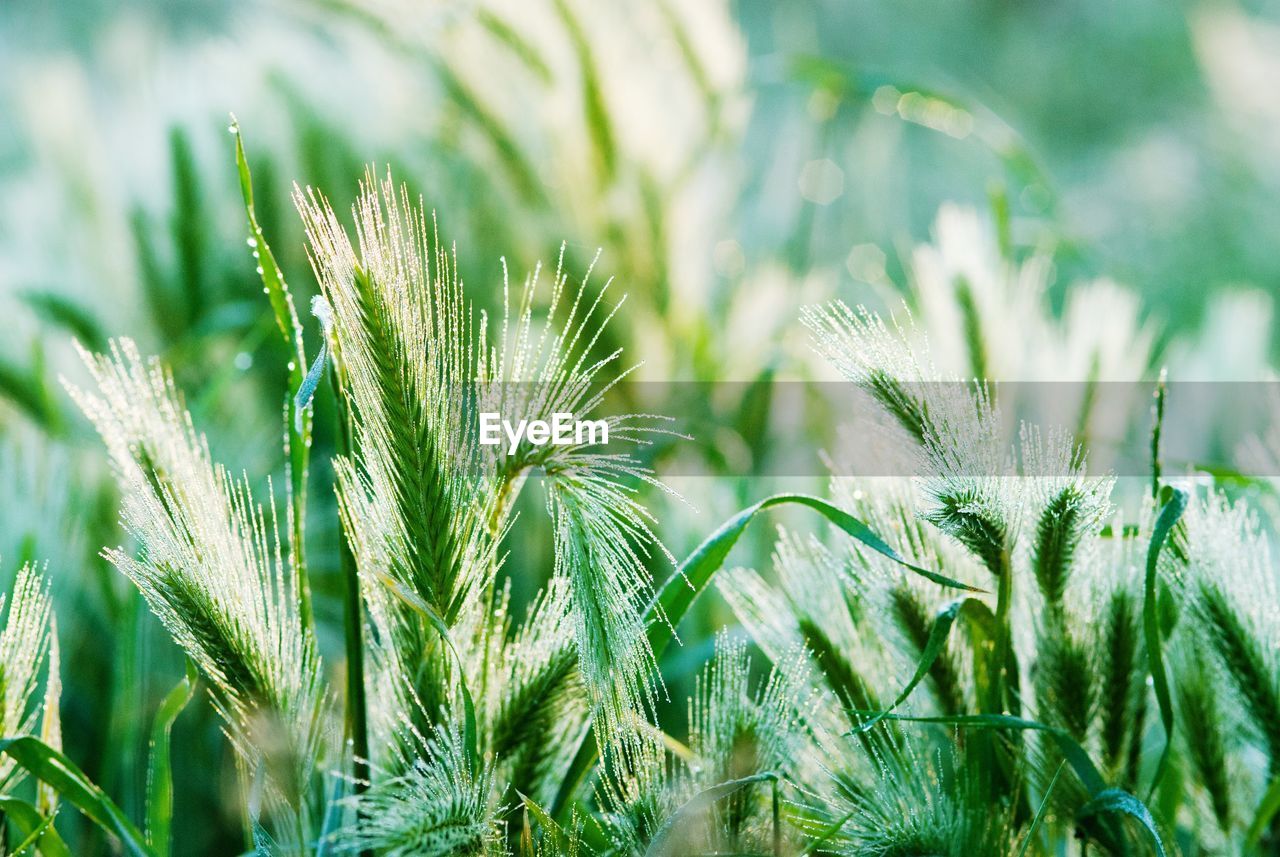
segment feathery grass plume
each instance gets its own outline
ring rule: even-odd
[[[0,735],[9,738],[32,733],[42,714],[41,706],[32,704],[42,669],[48,659],[46,698],[59,686],[56,643],[53,639],[53,616],[48,584],[35,566],[28,564],[18,570],[11,593],[0,595],[0,612],[5,620],[0,636]],[[23,779],[24,773],[9,756],[0,756],[0,793],[6,792]],[[50,724],[47,706],[43,715],[46,725]]]
[[[1037,707],[1042,721],[1063,728],[1079,741],[1085,740],[1096,711],[1098,686],[1092,645],[1077,639],[1078,635],[1063,619],[1046,618],[1045,624],[1039,630],[1034,671]]]
[[[492,571],[492,545],[484,528],[483,495],[476,499],[476,425],[466,409],[475,373],[471,315],[448,251],[441,246],[421,206],[413,204],[406,188],[397,189],[389,175],[381,181],[367,172],[354,210],[355,244],[328,203],[316,191],[295,189],[295,202],[305,225],[313,267],[332,312],[333,351],[355,419],[356,445],[361,486],[389,510],[382,518],[393,578],[423,598],[448,625]]]
[[[356,824],[336,832],[333,840],[343,853],[373,851],[385,857],[496,857],[503,854],[499,808],[493,800],[493,775],[489,767],[473,774],[466,759],[461,736],[447,728],[424,740],[403,772],[374,784],[367,792],[348,801],[358,811]]]
[[[556,574],[569,580],[580,670],[602,723],[596,737],[607,740],[627,733],[656,700],[655,666],[647,645],[643,615],[651,593],[646,561],[661,546],[651,530],[651,518],[623,482],[653,479],[628,454],[594,449],[590,443],[538,447],[522,443],[513,454],[490,451],[476,442],[476,413],[493,410],[509,421],[569,412],[580,418],[598,407],[606,390],[620,378],[617,352],[598,360],[591,353],[617,307],[604,304],[605,289],[589,300],[585,287],[571,294],[566,273],[558,266],[552,287],[548,326],[539,329],[532,314],[538,274],[528,277],[514,310],[506,287],[501,332],[491,339],[484,318],[476,329],[449,256],[428,229],[425,213],[387,179],[378,188],[370,176],[355,211],[357,241],[354,247],[333,212],[318,194],[296,195],[310,238],[314,265],[333,310],[335,347],[357,420],[358,462],[338,465],[344,518],[362,555],[383,562],[390,577],[419,594],[450,625],[457,625],[472,596],[490,588],[497,565],[495,553],[515,497],[531,469],[543,472],[555,537]],[[416,673],[431,657],[434,631],[415,631],[422,623],[393,621],[400,663]],[[643,442],[647,417],[607,417],[610,441]],[[429,716],[441,695],[436,682],[415,682],[415,692]]]
[[[627,755],[611,754],[602,756],[602,775],[597,780],[595,801],[603,810],[602,825],[617,854],[643,854],[668,817],[678,808],[680,801],[678,772],[659,736],[650,730],[637,733],[635,745]]]
[[[924,488],[917,481],[898,477],[855,479],[835,477],[831,481],[832,498],[892,543],[903,556],[924,567],[944,569],[958,579],[980,583],[981,570],[973,557],[921,518],[916,510],[925,502]],[[923,657],[943,591],[924,580],[893,574],[879,556],[850,541],[856,580],[865,591],[867,617],[885,617],[880,633],[893,640],[904,662],[892,671],[897,674]],[[962,714],[969,706],[967,689],[972,680],[959,659],[970,654],[957,635],[947,640],[928,672],[927,687],[932,691],[939,714]]]
[[[895,753],[884,758],[882,764],[872,770],[869,780],[855,779],[834,771],[831,789],[813,806],[814,814],[801,823],[810,836],[829,835],[820,852],[858,857],[892,857],[896,855],[927,855],[945,857],[1013,854],[1019,831],[1010,806],[993,801],[986,775],[977,762],[955,748],[934,750],[918,746],[910,735],[900,740]]]
[[[1193,595],[1196,614],[1202,631],[1224,674],[1224,679],[1238,694],[1252,728],[1261,738],[1274,767],[1280,765],[1280,691],[1277,687],[1275,649],[1264,643],[1263,632],[1248,620],[1238,604],[1220,587],[1203,580]]]
[[[876,688],[884,686],[888,679],[878,635],[860,631],[861,620],[871,618],[859,594],[838,569],[842,559],[814,537],[803,539],[781,527],[772,558],[778,584],[772,585],[753,569],[735,568],[720,575],[717,588],[754,641],[775,664],[782,663],[793,650],[806,650],[814,668],[813,674],[833,694],[839,720],[830,726],[836,733],[853,725],[850,710],[878,710],[880,701]]]
[[[906,326],[894,319],[894,331],[890,330],[881,317],[861,306],[855,312],[840,300],[825,307],[803,307],[801,318],[811,334],[814,347],[846,378],[856,383],[870,395],[910,439],[923,446],[930,435],[936,433],[929,411],[929,404],[921,395],[921,382],[936,375],[926,345],[914,349],[908,342],[910,315]]]
[[[1232,688],[1242,707],[1248,725],[1267,751],[1273,771],[1280,771],[1280,662],[1276,661],[1280,645],[1280,598],[1271,564],[1269,545],[1255,513],[1243,502],[1233,503],[1218,493],[1193,500],[1183,518],[1187,525],[1188,565],[1183,582],[1198,638],[1203,640],[1221,671],[1221,680]]]
[[[771,853],[788,838],[782,825],[781,796],[775,792],[786,778],[800,776],[809,737],[805,724],[815,698],[812,691],[813,676],[801,649],[793,649],[777,662],[765,681],[752,689],[750,660],[744,643],[722,633],[716,639],[716,653],[700,675],[689,703],[690,739],[688,750],[669,760],[652,733],[645,733],[643,764],[603,782],[599,799],[609,811],[602,820],[618,853],[677,855],[696,853]]]
[[[1109,499],[1114,479],[1085,476],[1085,454],[1066,430],[1043,431],[1038,427],[1023,423],[1020,434],[1021,471],[1029,487],[1026,493],[1027,514],[1036,520],[1035,532],[1026,549],[1044,608],[1039,622],[1035,623],[1036,659],[1033,669],[1041,719],[1061,726],[1083,742],[1093,721],[1099,689],[1094,642],[1087,623],[1076,621],[1093,609],[1092,591],[1079,600],[1088,606],[1070,613],[1066,599],[1068,586],[1077,565],[1088,565],[1096,534],[1111,510]],[[1089,588],[1092,580],[1086,577],[1080,584],[1081,592]]]
[[[649,531],[639,509],[610,482],[588,473],[574,475],[562,474],[548,484],[548,508],[553,521],[556,573],[571,580],[579,668],[594,699],[595,734],[602,747],[626,754],[643,751],[636,740],[637,719],[656,710],[656,663],[648,646],[643,618],[649,586],[645,562],[648,555]]]
[[[933,502],[922,516],[972,550],[997,577],[1007,574],[1008,556],[1017,532],[1018,481],[1007,478],[1014,474],[1009,449],[1003,439],[1003,417],[985,380],[968,383],[951,380],[934,369],[926,346],[911,344],[912,324],[895,323],[892,333],[881,317],[861,307],[855,312],[839,300],[825,307],[805,307],[802,316],[817,349],[844,375],[874,398],[920,446],[921,484]]]
[[[250,777],[264,763],[271,802],[283,801],[296,816],[288,835],[306,838],[308,788],[326,737],[325,686],[316,638],[299,613],[297,569],[283,557],[274,503],[269,517],[253,499],[251,488],[211,461],[206,440],[196,432],[166,370],[155,360],[144,360],[131,340],[113,342],[111,356],[82,355],[98,388],[95,393],[68,385],[69,391],[103,438],[112,459],[123,497],[122,522],[140,548],[136,556],[116,547],[103,555],[132,580],[171,636],[211,681],[213,698]]]
[[[567,581],[553,580],[529,609],[526,619],[510,639],[497,641],[488,657],[494,666],[488,685],[488,748],[497,764],[499,781],[506,783],[508,801],[517,800],[517,792],[541,806],[550,805],[560,784],[559,774],[566,770],[587,726],[589,710],[577,663],[573,637],[572,606]]]
[[[921,512],[924,518],[968,548],[998,580],[1010,574],[1011,553],[1017,537],[1021,499],[1022,480],[1013,479],[1011,458],[1001,439],[1002,416],[986,384],[975,384],[968,390],[953,384],[937,386],[938,394],[931,399],[932,429],[926,438],[926,453],[930,470],[920,483],[931,503]]]
[[[811,673],[802,650],[797,648],[778,661],[761,688],[751,691],[751,663],[745,643],[722,633],[717,636],[715,656],[702,673],[689,706],[690,746],[696,760],[692,778],[701,788],[770,772],[784,779],[799,770],[802,750],[807,737],[802,725],[811,707]],[[762,782],[743,787],[712,807],[710,813],[715,834],[715,847],[720,850],[766,850],[779,820],[770,816],[770,784]]]
[[[1193,781],[1199,784],[1220,832],[1229,836],[1233,825],[1232,787],[1234,779],[1229,766],[1226,738],[1234,725],[1226,720],[1217,684],[1219,676],[1205,663],[1204,654],[1190,647],[1182,647],[1179,668],[1175,672],[1174,686],[1180,711],[1179,725],[1185,754],[1194,775]]]
[[[1020,260],[1005,257],[986,212],[944,203],[933,223],[931,242],[915,246],[909,257],[909,278],[919,337],[926,338],[938,366],[965,378],[996,378],[1008,382],[1064,381],[1060,384],[1014,384],[1006,389],[1005,408],[1035,421],[1072,426],[1082,438],[1123,436],[1137,413],[1137,386],[1118,384],[1105,389],[1106,403],[1100,402],[1099,383],[1139,381],[1150,368],[1155,326],[1143,320],[1139,295],[1106,279],[1071,284],[1060,312],[1053,309],[1047,293],[1053,265],[1047,254],[1038,251]]]
[[[1037,426],[1023,424],[1020,434],[1022,472],[1031,487],[1027,493],[1028,513],[1035,518],[1035,531],[1031,543],[1031,566],[1046,607],[1052,612],[1060,612],[1077,553],[1082,541],[1099,530],[1111,511],[1110,497],[1114,484],[1114,477],[1087,477],[1086,472],[1085,450],[1076,444],[1071,434],[1064,430],[1041,431]]]
[[[596,740],[624,739],[616,749],[624,749],[636,718],[652,714],[656,698],[656,665],[648,645],[644,615],[653,595],[648,564],[655,555],[674,566],[674,560],[653,532],[654,517],[635,498],[635,485],[646,484],[668,491],[625,448],[648,443],[650,434],[667,432],[653,415],[605,415],[610,445],[623,444],[623,451],[613,451],[586,438],[570,444],[535,446],[524,441],[514,450],[492,447],[490,470],[495,473],[498,496],[492,512],[491,527],[500,527],[525,476],[535,469],[543,473],[548,512],[553,524],[556,574],[569,582],[579,667],[600,722]],[[481,408],[514,420],[570,413],[580,420],[598,410],[606,393],[635,369],[621,366],[619,350],[596,359],[593,351],[626,297],[607,303],[608,282],[592,296],[588,293],[589,269],[577,291],[569,291],[562,250],[550,290],[546,326],[535,325],[533,306],[540,279],[537,269],[527,277],[514,306],[508,279],[504,274],[504,315],[500,331],[491,339],[485,325],[479,350],[485,355],[479,374]]]
[[[1142,643],[1139,599],[1126,588],[1118,587],[1108,597],[1101,614],[1098,638],[1098,727],[1104,764],[1112,776],[1122,772],[1130,744],[1140,744],[1142,735],[1137,713],[1140,705],[1139,697],[1145,698],[1144,670],[1141,665]]]

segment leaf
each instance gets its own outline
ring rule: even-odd
[[[1060,778],[1062,771],[1066,764],[1065,758],[1059,765],[1054,775],[1047,786],[1036,813],[1016,856],[1024,857],[1035,835],[1047,813],[1050,798]]]
[[[1165,857],[1166,853],[1153,817],[1145,804],[1133,795],[1120,789],[1108,788],[1094,795],[1090,801],[1077,812],[1077,820],[1084,820],[1100,814],[1110,814],[1127,816],[1137,820],[1148,834],[1159,857]]]
[[[65,295],[51,290],[41,290],[33,289],[21,292],[19,296],[43,321],[67,330],[89,350],[98,353],[107,351],[107,338],[91,312]]]
[[[553,74],[546,62],[539,54],[536,48],[515,29],[489,9],[481,8],[476,11],[476,21],[509,50],[543,84],[553,83]]]
[[[44,431],[57,437],[62,431],[63,418],[55,403],[49,395],[43,378],[36,367],[29,368],[8,359],[0,358],[0,398],[9,400],[12,405],[23,412]]]
[[[823,515],[828,521],[865,546],[919,575],[942,586],[970,592],[984,591],[908,562],[864,523],[840,508],[818,497],[804,494],[779,494],[766,498],[743,510],[727,521],[695,549],[665,584],[649,610],[649,640],[655,658],[659,657],[674,637],[674,630],[699,594],[705,589],[749,524],[760,511],[786,504],[796,504],[811,508]]]
[[[771,772],[765,772],[733,780],[710,787],[697,793],[667,818],[655,834],[646,852],[646,857],[663,857],[668,854],[668,843],[681,821],[704,811],[715,803],[728,797],[744,788],[759,782],[777,782],[778,774]]]
[[[12,852],[13,857],[20,857],[39,840],[48,829],[52,826],[53,816],[51,815],[42,819],[35,829],[14,848]]]
[[[0,752],[8,755],[33,776],[56,789],[60,795],[101,828],[118,839],[126,853],[138,857],[157,857],[147,844],[143,835],[129,820],[122,810],[68,758],[30,735],[0,740]]]
[[[303,368],[306,364],[301,325],[286,280],[267,242],[257,217],[254,201],[251,174],[238,121],[232,115],[230,129],[235,138],[235,156],[245,213],[250,232],[249,242],[258,263],[257,268],[285,346],[290,350],[289,387],[298,391],[304,383]],[[304,625],[314,629],[309,580],[305,555],[305,533],[307,481],[311,443],[310,425],[297,398],[286,403],[289,438],[288,448],[290,489],[289,500],[293,510],[291,521],[290,543],[294,563],[298,569],[300,610]],[[318,363],[322,364],[327,342],[322,347]]]
[[[883,719],[894,721],[943,724],[963,727],[1022,730],[1043,732],[1052,737],[1090,795],[1095,795],[1107,789],[1105,781],[1084,750],[1066,730],[1010,715],[992,714],[958,715],[950,716],[920,716],[893,714],[885,714]],[[870,715],[876,712],[860,712]]]
[[[601,187],[607,186],[616,174],[618,157],[615,142],[614,131],[589,40],[580,23],[565,0],[556,0],[555,5],[574,51],[579,67],[581,79],[583,108]]]
[[[29,802],[16,798],[0,795],[0,816],[6,817],[26,838],[23,846],[14,850],[15,857],[31,844],[38,844],[41,857],[71,857],[71,853],[53,826],[53,816],[44,816]],[[0,845],[3,844],[4,828],[0,823]]]
[[[849,812],[826,827],[816,838],[812,839],[800,853],[798,857],[807,857],[832,838],[843,828],[845,824],[857,814],[857,809]]]
[[[185,676],[169,692],[161,702],[154,720],[150,740],[150,756],[147,774],[147,808],[146,831],[147,841],[159,857],[167,857],[171,849],[171,832],[173,801],[173,786],[170,751],[170,736],[173,723],[193,697],[198,683],[198,674],[194,664],[188,659]]]
[[[598,746],[594,738],[593,730],[589,728],[583,738],[573,759],[561,779],[551,810],[553,817],[561,818],[570,805],[573,797],[586,780],[587,776],[597,760]]]
[[[276,857],[281,852],[275,840],[256,818],[251,823],[255,857]]]
[[[325,807],[325,813],[320,833],[317,839],[315,857],[326,857],[331,851],[342,816],[343,800],[348,781],[346,777],[336,773],[331,775],[333,780],[333,785]]]
[[[529,814],[533,815],[544,832],[545,836],[549,839],[556,853],[563,853],[569,846],[569,839],[562,828],[543,808],[530,798],[517,790],[518,795]]]
[[[887,709],[861,724],[855,731],[862,733],[866,732],[905,701],[911,693],[925,677],[944,649],[950,632],[956,620],[966,610],[973,612],[976,608],[989,609],[985,603],[973,597],[966,597],[950,601],[937,613],[915,672],[911,679],[891,705]]]
[[[205,317],[209,302],[210,284],[205,272],[212,267],[209,263],[209,237],[215,233],[209,221],[209,209],[204,203],[200,169],[188,133],[177,125],[170,127],[169,142],[173,188],[173,206],[170,223],[170,231],[175,252],[175,269],[184,303],[183,309],[189,327],[196,327]]]
[[[233,115],[230,128],[235,140],[235,156],[242,197],[250,232],[250,239],[258,264],[258,271],[275,317],[276,324],[286,345],[296,352],[295,370],[299,373],[304,361],[301,344],[301,332],[296,312],[283,274],[266,240],[258,221],[254,204],[251,174],[238,122]]]
[[[1164,665],[1156,586],[1159,555],[1161,548],[1186,508],[1187,493],[1175,489],[1161,510],[1154,527],[1147,555],[1144,589],[1143,619],[1144,639],[1149,667],[1165,733],[1165,742],[1152,781],[1149,794],[1153,794],[1165,772],[1172,744],[1174,725],[1174,713],[1169,685]]]
[[[1280,776],[1272,780],[1259,805],[1252,821],[1246,833],[1243,849],[1243,853],[1249,853],[1256,849],[1272,820],[1280,809]]]
[[[304,429],[304,413],[321,381],[327,364],[327,340],[322,340],[320,349],[306,375],[298,387],[292,405],[294,416],[294,433],[301,435]]]

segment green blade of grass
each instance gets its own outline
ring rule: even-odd
[[[97,320],[90,311],[67,296],[51,290],[32,289],[21,292],[19,296],[24,303],[45,322],[66,330],[79,340],[90,351],[101,353],[107,351],[107,338]]]
[[[1003,729],[1022,731],[1036,731],[1045,733],[1053,739],[1090,795],[1095,795],[1107,789],[1107,784],[1086,752],[1066,730],[1023,718],[999,714],[981,714],[950,716],[917,716],[889,713],[883,719],[892,721],[940,724],[968,728]],[[859,712],[869,716],[879,712]]]
[[[700,791],[683,804],[665,820],[652,839],[645,853],[647,857],[666,857],[673,852],[667,851],[669,841],[682,821],[706,810],[714,804],[751,785],[762,782],[777,782],[778,774],[771,772],[764,772],[718,784]]]
[[[1253,853],[1258,847],[1264,834],[1280,809],[1280,777],[1276,777],[1271,782],[1258,806],[1253,819],[1246,832],[1242,853]]]
[[[1164,664],[1160,620],[1157,604],[1157,573],[1160,550],[1187,506],[1187,493],[1175,489],[1161,510],[1154,527],[1147,555],[1144,588],[1143,621],[1144,637],[1149,667],[1165,733],[1165,741],[1152,781],[1149,794],[1153,794],[1165,772],[1171,748],[1175,725],[1174,713],[1168,679]]]
[[[72,857],[71,853],[52,824],[53,816],[42,816],[35,806],[27,801],[12,797],[0,795],[0,817],[7,818],[25,838],[24,845],[14,850],[15,857],[22,853],[23,848],[36,844],[42,857]],[[3,844],[4,826],[0,821],[0,844]]]
[[[295,370],[300,374],[300,368],[304,363],[299,322],[285,278],[266,240],[257,218],[252,187],[252,177],[239,125],[233,115],[230,128],[235,140],[235,157],[242,198],[254,250],[257,255],[260,277],[269,300],[277,326],[286,346],[295,351]]]
[[[558,853],[564,853],[569,847],[569,838],[565,833],[563,829],[542,807],[530,798],[517,790],[516,792],[527,812],[535,818],[544,832],[545,839],[550,841]]]
[[[30,735],[0,740],[0,752],[7,755],[37,779],[52,787],[66,800],[102,829],[119,840],[125,853],[137,857],[158,857],[147,844],[145,838],[117,805],[66,756]]]
[[[1127,816],[1139,822],[1149,837],[1158,857],[1165,857],[1166,852],[1154,820],[1147,806],[1134,795],[1119,789],[1106,789],[1096,795],[1077,812],[1077,820],[1084,820],[1103,814]]]
[[[908,570],[942,586],[969,592],[984,591],[911,563],[899,554],[864,523],[844,510],[820,498],[804,494],[777,494],[749,506],[727,521],[695,549],[665,584],[649,610],[649,641],[655,656],[659,658],[674,637],[674,630],[699,594],[706,588],[752,520],[762,511],[785,504],[801,505],[817,511],[831,523],[863,545],[895,562]]]
[[[553,83],[553,74],[549,66],[534,46],[519,31],[489,9],[482,8],[476,11],[476,21],[501,43],[544,85]]]
[[[835,837],[852,818],[857,814],[856,810],[847,813],[824,828],[818,836],[811,840],[799,854],[798,857],[807,857],[817,851],[821,846]]]
[[[564,26],[578,63],[581,79],[583,109],[591,143],[600,187],[607,187],[617,172],[618,155],[613,127],[600,78],[589,40],[579,20],[565,0],[555,0],[555,7]]]
[[[925,677],[944,649],[951,630],[955,622],[965,612],[973,613],[981,608],[990,616],[990,611],[985,603],[973,597],[965,597],[948,602],[936,615],[928,636],[927,641],[912,678],[886,710],[875,715],[860,725],[855,731],[861,733],[865,733],[905,701]]]
[[[150,740],[150,756],[147,775],[147,808],[146,831],[147,841],[159,857],[167,857],[171,850],[171,834],[173,807],[173,785],[170,748],[171,729],[178,716],[193,698],[198,682],[198,674],[193,663],[188,659],[185,675],[164,698],[157,711]]]
[[[235,158],[251,245],[258,263],[257,269],[284,344],[291,354],[289,365],[289,390],[299,390],[304,385],[306,364],[301,325],[285,277],[272,252],[258,220],[254,200],[251,173],[241,131],[236,119],[232,115],[230,128],[235,140]],[[310,582],[307,570],[305,543],[306,502],[311,438],[311,423],[309,414],[296,398],[286,395],[285,414],[289,464],[289,502],[293,510],[290,539],[294,563],[298,571],[300,611],[305,625],[314,629]]]
[[[39,824],[13,849],[12,853],[13,857],[21,857],[41,839],[46,831],[51,828],[53,820],[53,816],[47,816],[41,820]]]
[[[1046,789],[1036,813],[1021,845],[1016,857],[1024,857],[1037,831],[1042,824],[1048,810],[1050,798],[1059,780],[1063,770],[1067,763],[1065,758],[1059,765]]]

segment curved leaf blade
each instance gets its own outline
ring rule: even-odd
[[[158,857],[147,844],[145,838],[118,806],[67,757],[32,736],[21,736],[0,741],[0,753],[6,754],[36,778],[56,789],[60,795],[101,828],[119,839],[125,852],[133,857]]]
[[[655,834],[646,852],[646,857],[666,857],[671,853],[667,850],[669,841],[677,829],[681,821],[691,816],[704,811],[715,803],[728,797],[740,790],[754,784],[762,782],[777,782],[778,774],[771,772],[764,772],[711,786],[697,793],[667,818]]]
[[[53,816],[43,816],[30,802],[0,794],[0,814],[8,818],[25,838],[24,845],[13,850],[15,857],[22,853],[23,848],[36,844],[42,857],[72,857],[71,853],[52,824]],[[3,842],[3,825],[0,823],[0,843]]]
[[[725,522],[684,560],[659,591],[646,614],[649,644],[656,661],[675,638],[675,629],[696,599],[708,586],[751,521],[761,512],[780,505],[795,504],[813,509],[855,540],[916,574],[945,587],[970,592],[984,591],[908,562],[862,521],[831,503],[816,496],[797,493],[784,493],[768,497],[744,509]],[[596,760],[596,746],[590,731],[583,739],[551,808],[552,816],[559,819]]]
[[[678,624],[697,597],[708,585],[752,520],[761,512],[774,507],[789,504],[801,505],[817,511],[831,523],[858,542],[916,574],[945,587],[970,592],[983,591],[912,563],[903,557],[862,521],[826,500],[807,494],[787,493],[770,496],[744,509],[723,524],[697,547],[664,585],[649,611],[649,641],[655,657],[659,657],[674,638],[673,628]]]
[[[1166,857],[1164,846],[1153,817],[1145,804],[1135,796],[1122,790],[1113,788],[1104,790],[1094,795],[1092,799],[1081,808],[1077,814],[1077,818],[1082,820],[1103,814],[1112,814],[1130,817],[1138,821],[1148,835],[1158,857]]]
[[[170,748],[170,735],[173,724],[194,696],[198,681],[198,674],[193,663],[188,660],[185,675],[163,699],[157,711],[150,739],[150,756],[147,775],[147,806],[146,835],[148,843],[159,857],[167,857],[171,850],[171,834],[173,803],[173,785]]]
[[[977,605],[982,608],[988,607],[985,603],[973,597],[965,597],[951,601],[945,605],[936,615],[914,674],[907,684],[887,709],[866,720],[855,731],[861,733],[865,733],[904,702],[926,676],[943,651],[954,623],[967,610],[972,613],[975,608],[971,605]]]
[[[1144,588],[1143,621],[1144,639],[1149,668],[1165,734],[1165,742],[1152,781],[1149,794],[1153,794],[1165,772],[1171,748],[1175,723],[1170,687],[1164,664],[1157,596],[1157,577],[1159,554],[1169,535],[1185,510],[1188,499],[1186,492],[1174,489],[1168,500],[1162,508],[1156,521],[1147,554]]]
[[[1062,771],[1067,763],[1065,758],[1059,765],[1044,792],[1040,804],[1029,828],[1028,828],[1016,857],[1025,857],[1030,845],[1043,822],[1048,810],[1050,798],[1061,776]]]
[[[1252,821],[1246,833],[1243,849],[1243,853],[1251,853],[1255,851],[1273,819],[1280,810],[1280,777],[1273,779],[1259,804]]]
[[[1068,763],[1084,785],[1090,795],[1095,795],[1108,789],[1106,783],[1087,753],[1069,733],[1062,729],[1011,715],[983,714],[944,716],[919,716],[895,714],[885,714],[883,719],[893,721],[942,724],[963,727],[1033,731],[1043,732],[1053,738]],[[871,716],[879,712],[860,712]]]

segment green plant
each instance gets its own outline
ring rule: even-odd
[[[1274,846],[1278,719],[1273,570],[1257,515],[1211,491],[1194,494],[1160,473],[1135,522],[1113,509],[1114,478],[1089,475],[1076,432],[1024,426],[1008,440],[998,385],[940,374],[911,327],[837,304],[803,314],[820,348],[879,408],[879,429],[920,476],[831,480],[832,498],[779,494],[743,509],[676,564],[634,487],[663,487],[633,453],[669,430],[664,419],[603,412],[605,392],[631,371],[603,332],[623,304],[604,287],[573,285],[561,259],[547,288],[537,270],[513,290],[504,278],[498,323],[469,305],[455,257],[423,205],[389,179],[367,174],[348,229],[317,191],[296,194],[321,292],[311,306],[323,339],[307,372],[303,329],[283,274],[256,219],[247,161],[238,147],[241,183],[268,304],[291,363],[282,410],[287,490],[254,486],[215,463],[169,372],[126,339],[84,356],[93,384],[69,389],[106,444],[122,497],[122,519],[137,548],[106,550],[189,660],[189,673],[164,699],[154,721],[145,818],[140,826],[59,751],[57,658],[48,598],[31,570],[19,574],[1,642],[6,826],[48,855],[65,852],[52,817],[60,798],[137,856],[168,854],[174,824],[169,732],[202,678],[236,757],[247,847],[259,854],[687,855],[692,854],[1052,854],[1073,838],[1114,855]],[[343,656],[324,659],[305,548],[314,406],[321,401],[335,414],[334,484],[342,538]],[[689,703],[686,741],[664,730],[662,660],[691,604],[714,582],[769,665],[761,676],[744,639],[721,632]],[[606,419],[612,444],[482,446],[476,441],[480,411],[516,420],[567,412]],[[771,574],[724,566],[751,521],[783,504],[816,511],[833,527],[830,538],[781,532]],[[514,531],[543,526],[553,546],[549,581],[523,613],[514,607],[504,554]],[[547,516],[516,516],[520,496],[540,485]],[[1249,747],[1229,737],[1238,723],[1268,763],[1250,776]],[[35,802],[6,795],[25,771],[39,784]],[[31,705],[41,669],[47,673],[44,708]],[[651,569],[673,567],[660,587]]]

